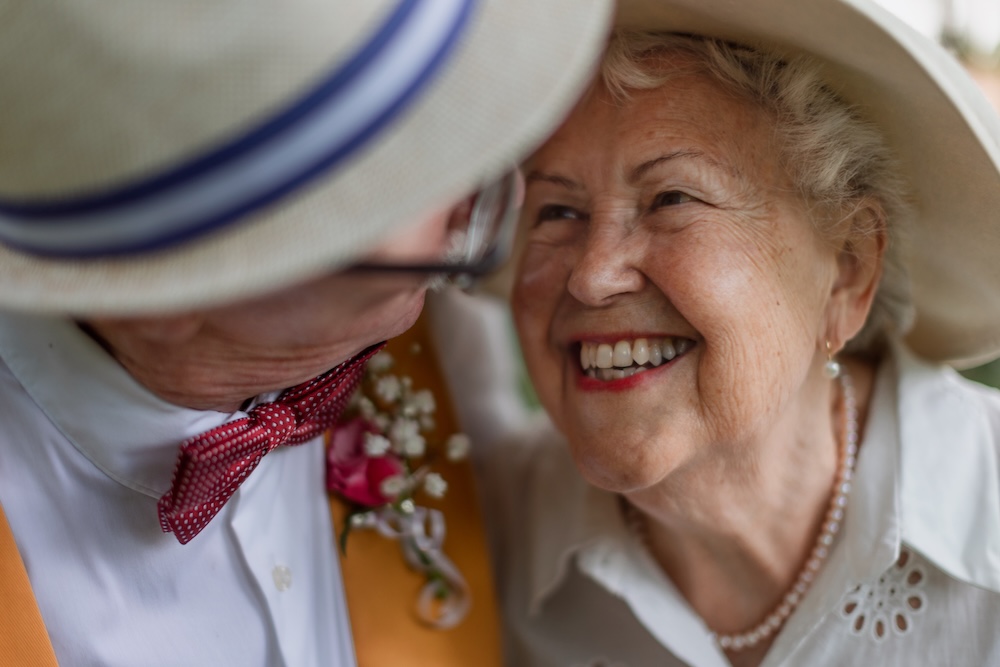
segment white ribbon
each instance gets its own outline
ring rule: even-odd
[[[457,625],[467,614],[471,606],[471,595],[468,585],[459,571],[442,551],[446,533],[444,514],[438,510],[415,506],[410,513],[391,507],[354,515],[351,520],[353,529],[374,529],[383,536],[400,542],[405,558],[410,567],[427,576],[428,580],[418,596],[417,611],[419,618],[429,625],[438,629],[449,629]],[[445,594],[442,598],[442,585],[446,586]]]

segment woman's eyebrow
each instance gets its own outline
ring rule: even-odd
[[[544,172],[537,170],[533,170],[526,175],[525,179],[526,185],[535,182],[545,182],[557,185],[572,191],[579,191],[583,189],[582,185],[566,177],[556,174]]]
[[[703,152],[694,150],[680,150],[665,154],[644,162],[632,169],[628,175],[627,180],[628,184],[633,184],[639,181],[648,171],[662,163],[682,158],[697,158],[706,159],[706,155]],[[715,161],[709,159],[708,161],[714,165],[719,166]]]
[[[671,152],[646,161],[633,168],[627,175],[627,182],[631,185],[635,184],[652,169],[666,162],[678,159],[690,158],[703,160],[715,167],[732,174],[736,171],[701,151],[692,149],[686,149]],[[583,185],[567,177],[558,174],[535,169],[529,172],[525,178],[527,184],[534,182],[544,182],[553,184],[574,192],[584,190]]]

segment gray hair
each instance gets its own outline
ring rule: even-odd
[[[864,329],[847,344],[847,351],[874,352],[887,332],[906,333],[914,319],[909,278],[903,259],[903,232],[913,211],[907,202],[906,189],[895,162],[878,129],[866,121],[823,82],[819,64],[805,56],[783,57],[765,50],[706,38],[679,35],[620,31],[613,36],[600,69],[603,82],[616,101],[628,100],[629,91],[656,89],[675,76],[697,72],[712,77],[726,90],[752,102],[769,114],[775,122],[774,134],[785,171],[814,214],[812,218],[819,232],[829,239],[837,225],[862,207],[873,206],[881,215],[870,217],[870,234],[884,223],[889,241],[884,261],[883,274]],[[667,52],[689,56],[683,65],[666,63],[661,56]]]

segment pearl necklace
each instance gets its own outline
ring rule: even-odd
[[[777,632],[781,628],[805,595],[828,556],[843,519],[851,487],[851,481],[858,451],[858,416],[854,389],[851,379],[845,371],[840,371],[839,378],[843,394],[845,425],[845,436],[832,496],[822,529],[809,557],[792,586],[780,603],[762,622],[745,632],[734,634],[711,633],[712,639],[722,650],[734,652],[753,647]],[[628,504],[629,524],[651,552],[643,514]]]

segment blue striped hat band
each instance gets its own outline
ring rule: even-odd
[[[0,200],[0,242],[37,255],[85,258],[103,257],[160,249],[200,236],[238,221],[241,216],[274,202],[321,175],[327,174],[377,135],[426,88],[454,48],[468,22],[476,0],[402,0],[368,42],[307,93],[270,118],[235,139],[161,173],[111,190],[67,199],[36,201]]]

